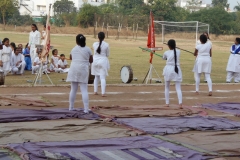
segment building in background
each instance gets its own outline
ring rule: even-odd
[[[58,0],[18,0],[19,4],[19,11],[21,15],[29,15],[33,17],[35,19],[43,16],[47,14],[49,9],[49,3],[53,4]],[[77,9],[81,8],[81,6],[85,3],[87,3],[93,5],[98,6],[102,4],[104,4],[108,2],[108,0],[68,0],[74,2],[75,6]],[[52,16],[53,12],[53,10],[51,14]]]

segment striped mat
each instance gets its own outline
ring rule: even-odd
[[[67,152],[57,153],[52,153],[47,151],[43,151],[43,155],[48,158],[50,159],[63,160],[109,160],[140,160],[138,159],[145,160],[149,160],[168,159],[179,159],[183,158],[183,156],[172,151],[166,148],[160,147],[153,147],[155,148],[151,148],[145,149],[147,148],[135,149],[126,149],[107,151],[85,152],[73,152],[65,153]]]

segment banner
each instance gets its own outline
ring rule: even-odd
[[[50,50],[50,19],[51,7],[51,3],[49,7],[49,12],[47,17],[46,26],[46,35],[44,40],[45,42],[45,44],[43,44],[42,57],[43,58],[46,60],[47,59],[45,59],[48,54]]]
[[[155,48],[155,35],[154,24],[154,20],[152,12],[150,10],[150,24],[149,28],[148,35],[147,47],[150,48]],[[151,51],[150,56],[150,61],[149,61],[152,65],[153,54]]]

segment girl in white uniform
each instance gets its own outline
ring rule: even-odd
[[[55,48],[52,52],[51,63],[49,67],[49,70],[52,71],[58,72],[58,60],[59,62],[58,50],[56,49]]]
[[[5,77],[6,76],[8,72],[9,73],[11,69],[11,62],[12,54],[12,50],[9,44],[9,40],[8,38],[4,38],[3,43],[2,41],[3,47],[2,45],[2,50],[0,50],[0,71],[4,72]]]
[[[40,45],[41,41],[41,33],[39,32],[37,27],[36,24],[32,24],[31,26],[32,30],[29,35],[29,44],[28,44],[30,48],[30,55],[32,63],[34,61],[36,57],[38,57],[36,45]]]
[[[89,47],[86,47],[86,39],[82,34],[78,34],[80,35],[77,35],[76,40],[77,45],[72,49],[70,56],[70,58],[72,61],[68,74],[66,82],[71,82],[71,89],[69,97],[69,110],[74,110],[74,104],[76,97],[76,96],[79,84],[82,95],[82,99],[84,106],[84,112],[87,113],[89,112],[89,105],[88,86],[89,67],[89,63],[92,63],[93,59],[92,57],[92,53]]]
[[[110,68],[110,66],[108,58],[110,53],[109,52],[109,44],[104,41],[105,35],[103,32],[99,32],[98,34],[99,42],[95,42],[93,45],[94,52],[92,68],[91,69],[91,74],[94,75],[95,75],[94,84],[94,92],[96,96],[98,93],[98,87],[99,79],[101,82],[102,97],[105,97],[106,81],[106,76],[108,76],[108,71]]]
[[[179,107],[182,108],[182,95],[181,86],[182,78],[182,74],[180,66],[180,50],[176,49],[176,44],[175,40],[169,40],[168,42],[169,50],[164,53],[163,58],[165,60],[167,60],[166,65],[163,70],[163,74],[165,82],[165,94],[166,106],[169,107],[169,94],[170,82],[173,81],[175,82],[175,87],[177,92],[179,104]]]
[[[46,24],[45,26],[44,24],[43,29],[41,36],[41,45],[45,45],[45,41],[46,33]]]
[[[14,49],[14,55],[13,55],[11,60],[12,62],[11,61],[12,67],[12,74],[16,74],[21,75],[24,73],[25,66],[26,64],[24,59],[24,55],[23,57],[21,53],[22,52],[22,48],[18,48],[20,47]]]
[[[201,73],[204,73],[208,84],[209,92],[208,96],[212,96],[212,81],[210,76],[212,64],[211,58],[212,56],[211,48],[211,44],[209,43],[207,43],[207,36],[203,34],[200,37],[201,44],[197,45],[195,51],[194,56],[196,56],[197,57],[195,63],[193,71],[196,75],[196,94],[199,94],[199,89],[200,79]]]
[[[234,78],[235,83],[239,83],[240,69],[240,64],[239,66],[240,62],[240,38],[236,38],[235,43],[235,45],[232,45],[231,49],[230,47],[230,53],[231,53],[229,58],[226,70],[227,72],[226,82],[229,83],[230,83],[233,78]]]
[[[61,73],[68,73],[69,69],[68,67],[67,69],[68,64],[64,54],[62,54],[61,53],[60,58],[58,62],[58,71]]]

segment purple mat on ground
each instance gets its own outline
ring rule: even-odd
[[[49,120],[66,119],[75,118],[91,120],[95,120],[99,119],[99,116],[96,114],[90,111],[90,113],[89,114],[85,114],[82,109],[75,111],[70,111],[67,109],[44,109],[40,110],[26,109],[3,109],[5,110],[0,110],[0,123],[20,122],[34,121],[41,120]]]
[[[240,116],[240,103],[230,102],[222,102],[224,103],[210,104],[202,104],[203,107],[211,110],[218,111],[225,113],[227,113],[232,114],[236,116]]]
[[[207,131],[212,130],[210,131],[229,130],[240,130],[240,122],[237,122],[233,121],[223,118],[218,118],[206,117],[196,116],[194,117],[186,117],[164,118],[121,118],[116,120],[117,123],[123,124],[150,134],[157,134],[161,135],[170,134],[174,134],[183,132],[191,130]]]
[[[32,160],[41,160],[49,158],[56,159],[66,159],[77,160],[81,159],[92,160],[112,160],[116,159],[123,160],[127,159],[130,160],[166,159],[173,160],[187,160],[208,159],[204,156],[202,154],[184,147],[180,146],[148,136],[140,136],[138,137],[133,137],[117,138],[94,140],[79,141],[65,142],[48,142],[34,143],[12,144],[8,147],[17,152],[21,155],[25,155],[26,159],[29,158]]]

